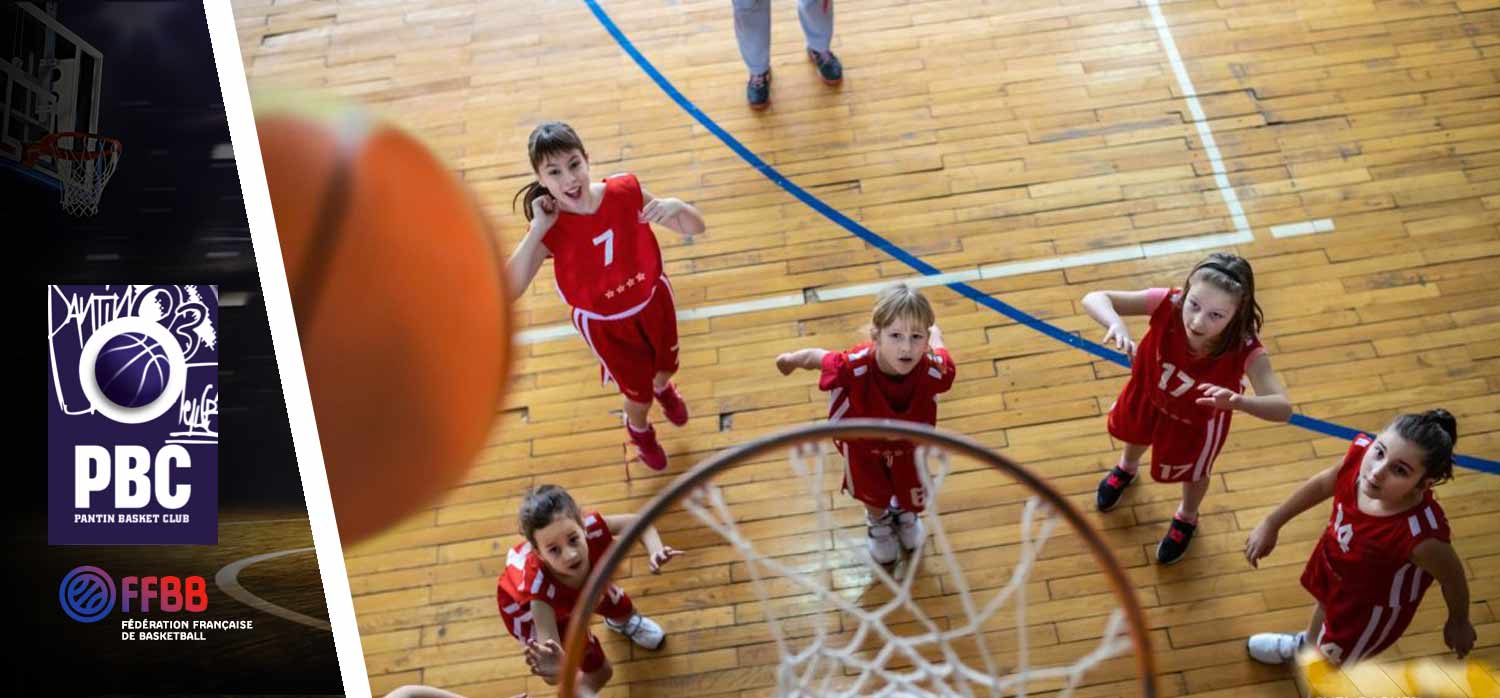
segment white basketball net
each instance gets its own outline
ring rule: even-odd
[[[806,490],[788,494],[788,498],[809,497],[813,502],[820,531],[834,532],[835,545],[858,546],[858,558],[893,598],[872,609],[863,608],[829,585],[836,555],[820,555],[816,569],[801,571],[757,548],[741,531],[720,489],[710,483],[684,500],[685,509],[735,548],[745,561],[779,657],[774,695],[783,698],[972,698],[976,696],[1027,695],[1028,691],[1057,691],[1069,697],[1091,667],[1133,648],[1122,610],[1114,609],[1097,644],[1077,659],[1034,667],[1029,660],[1026,585],[1034,562],[1040,557],[1059,519],[1039,497],[1030,497],[1021,509],[1019,553],[1008,581],[985,598],[970,589],[939,516],[942,485],[950,470],[947,454],[929,445],[917,447],[917,467],[929,497],[923,517],[950,574],[966,620],[943,629],[911,596],[917,565],[908,562],[900,581],[866,555],[863,537],[841,536],[828,505],[829,494],[823,486],[828,448],[806,442],[792,449],[789,463]],[[766,583],[776,577],[790,581],[800,593],[816,597],[820,612],[808,614],[805,605],[796,616],[802,627],[791,633]],[[1002,655],[991,647],[998,626],[990,621],[1008,606],[1013,614],[1014,646]],[[899,636],[888,627],[888,619],[899,610],[915,621],[923,631]],[[921,545],[910,554],[912,561],[922,554]],[[842,617],[844,631],[830,626]]]
[[[64,135],[58,139],[57,147],[59,151],[70,151],[81,150],[88,155],[64,153],[54,155],[59,179],[62,186],[61,206],[66,212],[75,216],[91,216],[97,213],[102,191],[116,168],[120,151],[113,143],[92,137],[84,137],[84,143],[74,143],[76,136]]]

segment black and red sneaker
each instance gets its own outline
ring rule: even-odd
[[[1170,524],[1168,531],[1158,546],[1157,555],[1158,562],[1165,565],[1171,565],[1181,560],[1188,548],[1196,529],[1196,524],[1186,522],[1174,516]]]
[[[1096,495],[1096,508],[1102,512],[1108,511],[1116,506],[1124,491],[1135,479],[1136,475],[1125,471],[1117,465],[1113,467],[1107,476],[1099,484]]]

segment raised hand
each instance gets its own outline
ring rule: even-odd
[[[670,546],[664,546],[662,549],[650,555],[648,562],[650,570],[653,574],[659,574],[661,567],[674,558],[682,555],[683,551],[676,550]]]
[[[545,194],[533,200],[531,204],[532,220],[532,226],[540,232],[545,232],[551,228],[558,218],[559,208],[555,199],[549,194]]]
[[[563,652],[559,644],[554,640],[549,639],[542,643],[538,643],[534,640],[528,640],[525,647],[525,660],[528,666],[533,673],[545,679],[556,679],[560,668]]]
[[[1278,538],[1279,531],[1263,522],[1253,529],[1246,542],[1244,551],[1247,561],[1254,567],[1258,568],[1258,560],[1269,555],[1276,546]]]
[[[1241,394],[1227,388],[1206,383],[1198,387],[1204,393],[1204,397],[1198,398],[1195,402],[1198,406],[1211,407],[1218,410],[1231,410],[1240,405],[1243,398]]]
[[[1102,341],[1106,345],[1113,341],[1116,348],[1122,351],[1132,358],[1135,356],[1136,344],[1131,337],[1128,327],[1123,321],[1117,321],[1109,327]]]

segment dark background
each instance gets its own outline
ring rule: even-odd
[[[58,2],[57,19],[104,54],[98,131],[123,141],[122,157],[93,218],[75,218],[61,211],[57,192],[7,170],[0,172],[10,256],[20,281],[12,295],[41,328],[47,284],[79,283],[217,284],[221,294],[248,293],[245,306],[220,306],[220,383],[219,521],[237,515],[307,517],[234,159],[214,159],[215,147],[230,141],[203,8],[199,2]],[[46,545],[45,407],[42,400],[46,347],[39,333],[30,343],[35,400],[22,401],[13,433],[24,457],[11,466],[20,475],[10,486],[13,602],[22,616],[7,634],[21,649],[11,654],[10,695],[342,694],[331,634],[281,620],[230,602],[213,588],[213,575],[227,560],[312,540],[305,524],[221,527],[219,546],[117,547],[50,547]],[[58,584],[69,569],[96,563],[114,575],[202,575],[210,581],[211,617],[252,618],[258,629],[234,642],[121,644],[118,613],[89,627],[69,620],[58,607]],[[259,583],[284,595],[279,603],[322,619],[327,617],[313,556],[308,552],[300,573]]]

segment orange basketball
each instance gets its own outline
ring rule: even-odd
[[[346,546],[384,529],[426,505],[461,480],[483,446],[501,403],[509,371],[511,321],[504,283],[501,244],[464,184],[419,141],[355,106],[329,109],[260,110],[257,128],[339,530]]]

